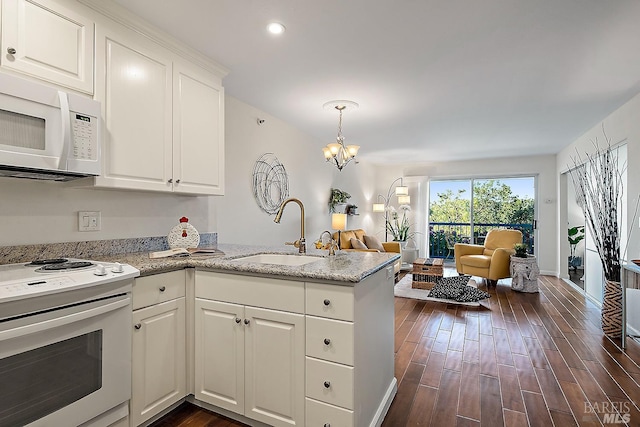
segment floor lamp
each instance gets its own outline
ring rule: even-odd
[[[400,184],[395,187],[395,194],[398,198],[399,205],[410,205],[410,197],[408,193],[408,187],[403,185],[402,177],[393,180],[390,186],[386,197],[380,194],[377,197],[377,203],[373,203],[373,212],[385,213],[385,241],[388,241],[388,232],[387,228],[388,218],[388,214],[391,196],[393,192],[394,186],[400,180]],[[384,203],[379,203],[381,199]]]

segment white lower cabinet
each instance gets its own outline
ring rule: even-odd
[[[199,400],[274,426],[304,426],[305,345],[304,336],[305,320],[303,312],[304,302],[304,283],[226,274],[197,271],[196,276],[195,331],[195,398]],[[270,295],[262,300],[261,307],[243,304],[244,301],[255,303],[263,292]],[[299,312],[282,311],[292,306],[299,306]]]
[[[138,426],[186,396],[185,335],[191,331],[189,353],[193,352],[191,375],[195,400],[227,415],[232,411],[239,420],[249,424],[254,420],[273,426],[345,427],[380,425],[397,389],[394,373],[394,339],[393,270],[390,266],[353,285],[316,283],[198,270],[188,275],[183,271],[136,278],[133,291],[134,316],[132,426]],[[185,330],[185,285],[187,276],[194,279],[187,287],[189,318],[189,331]]]
[[[391,266],[352,286],[317,283],[307,283],[305,295],[306,331],[306,427],[342,427],[379,425],[396,391],[396,382],[393,376],[394,359],[393,348],[394,337],[393,324],[393,271]]]
[[[138,426],[186,396],[186,349],[185,338],[186,334],[185,319],[185,271],[174,272],[139,278],[134,282],[133,295],[133,303],[132,380],[131,425]]]

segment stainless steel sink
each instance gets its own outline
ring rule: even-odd
[[[264,253],[245,257],[237,258],[232,261],[236,262],[253,263],[270,264],[292,266],[298,266],[316,262],[322,259],[321,257],[301,255],[297,255]]]

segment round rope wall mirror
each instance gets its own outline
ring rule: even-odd
[[[253,172],[252,186],[254,197],[260,209],[269,214],[276,214],[280,206],[289,196],[289,186],[287,173],[284,167],[273,153],[265,153],[256,161]]]

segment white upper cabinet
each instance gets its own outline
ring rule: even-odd
[[[202,195],[224,195],[224,94],[220,78],[200,67],[182,59],[151,39],[116,23],[108,25],[97,25],[96,72],[96,98],[102,102],[106,130],[103,155],[103,174],[95,180],[96,186]]]
[[[173,128],[173,177],[176,190],[183,193],[190,193],[220,195],[224,194],[224,140],[224,91],[218,80],[199,67],[182,62],[175,62],[173,72],[174,77]]]
[[[103,169],[101,177],[96,178],[96,185],[116,188],[163,191],[171,191],[172,145],[172,63],[161,47],[145,37],[119,26],[109,27],[98,25],[97,30],[96,69],[96,98],[101,101],[105,126],[103,150]]]
[[[52,83],[89,94],[93,94],[94,23],[90,18],[50,0],[2,0],[2,34],[0,67],[27,74]]]

